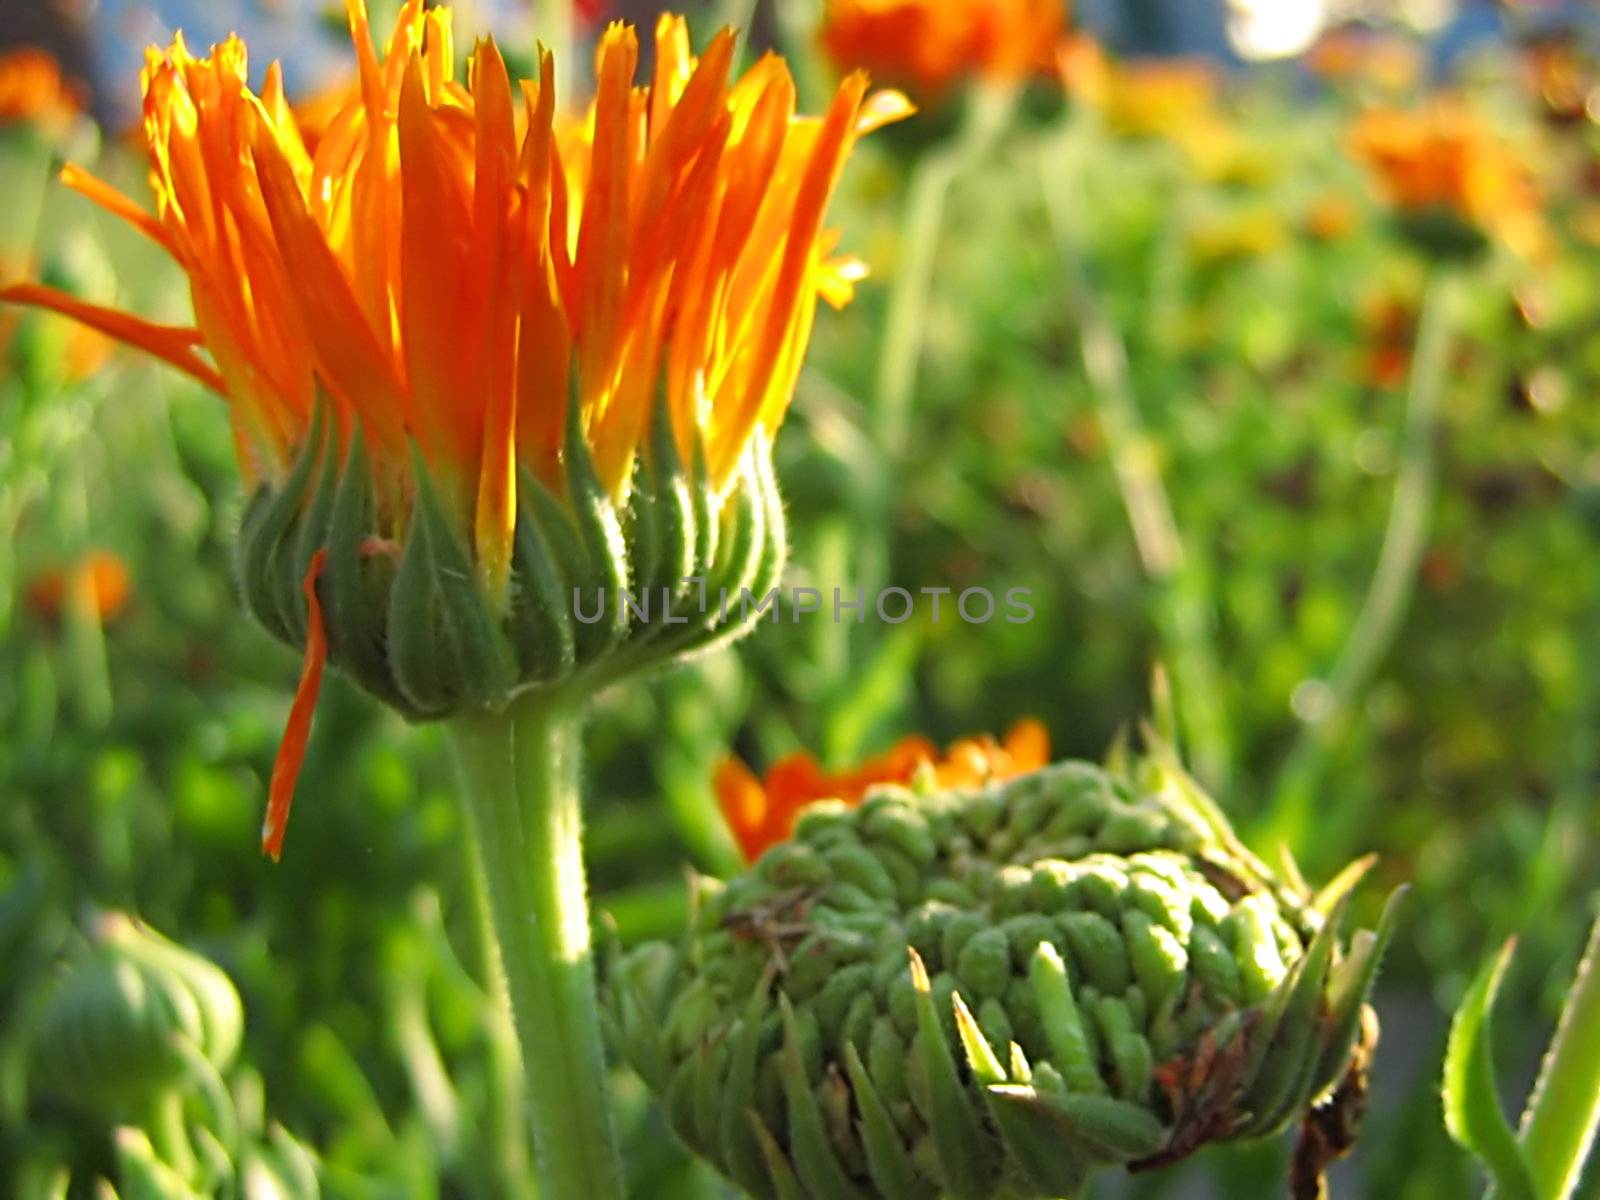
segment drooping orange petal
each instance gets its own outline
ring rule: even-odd
[[[197,329],[156,324],[120,311],[88,303],[59,290],[45,285],[22,283],[0,289],[0,301],[46,308],[76,320],[116,340],[150,353],[182,371],[219,394],[227,394],[222,377],[195,353],[195,347],[203,343]]]
[[[131,225],[164,249],[176,259],[179,252],[169,234],[156,218],[124,194],[77,165],[69,162],[63,166],[60,175],[61,182]]]
[[[322,613],[316,587],[327,557],[326,548],[319,548],[312,556],[301,587],[307,602],[307,636],[302,672],[270,779],[268,806],[262,832],[262,851],[275,862],[280,858],[296,784],[305,756],[313,714],[320,689],[327,649]]]

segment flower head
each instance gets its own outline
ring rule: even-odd
[[[127,566],[120,556],[106,550],[93,550],[68,566],[50,566],[41,571],[28,584],[26,596],[30,608],[45,621],[58,621],[72,604],[101,622],[111,621],[125,609],[131,594],[130,578]]]
[[[827,0],[821,34],[822,48],[841,70],[863,70],[918,95],[936,99],[961,80],[979,77],[1004,82],[1019,82],[1054,69],[1054,53],[1065,24],[1065,7],[1060,0]]]
[[[0,126],[22,124],[57,127],[68,122],[83,110],[83,89],[64,78],[56,60],[44,50],[33,47],[23,47],[0,54]]]
[[[1049,761],[1049,734],[1038,720],[1022,720],[1013,725],[1001,742],[986,734],[965,738],[953,743],[942,756],[931,741],[918,735],[904,738],[888,750],[851,769],[833,773],[824,771],[812,756],[801,751],[777,761],[760,780],[737,758],[728,758],[718,766],[713,783],[723,815],[748,861],[754,861],[769,847],[788,838],[802,809],[824,798],[857,805],[870,787],[882,784],[908,784],[922,776],[945,788],[976,786],[1037,769]]]
[[[1427,250],[1448,255],[1471,252],[1495,240],[1523,257],[1536,258],[1544,251],[1547,237],[1537,194],[1524,161],[1475,113],[1459,101],[1442,98],[1419,110],[1373,109],[1362,115],[1350,131],[1350,149],[1367,167],[1408,234]]]
[[[1314,898],[1297,878],[1277,879],[1240,844],[1213,803],[1165,756],[1115,773],[1071,761],[979,786],[875,786],[857,806],[823,802],[805,811],[790,837],[726,883],[705,882],[692,926],[675,945],[646,944],[605,964],[608,1030],[619,1053],[638,1069],[684,1141],[750,1194],[1006,1197],[1082,1196],[1088,1176],[1107,1167],[1149,1168],[1184,1158],[1209,1141],[1264,1136],[1307,1117],[1295,1178],[1308,1186],[1349,1143],[1331,1150],[1310,1112],[1314,1104],[1356,1127],[1366,1060],[1377,1030],[1365,1000],[1392,927],[1392,904],[1378,929],[1341,940],[1339,918],[1359,867]]]
[[[782,563],[782,524],[765,447],[786,414],[819,298],[842,305],[863,269],[836,256],[822,215],[856,137],[907,110],[897,93],[869,96],[863,75],[846,77],[821,118],[798,117],[790,72],[771,54],[734,79],[734,34],[724,30],[695,57],[682,17],[658,22],[650,82],[635,86],[640,47],[634,28],[612,23],[598,39],[594,102],[580,115],[557,111],[552,57],[543,54],[538,78],[514,86],[492,40],[475,46],[465,80],[456,76],[450,11],[407,0],[383,52],[374,45],[363,0],[346,0],[360,81],[308,148],[274,63],[258,96],[248,88],[246,46],[235,37],[196,57],[181,39],[146,56],[143,131],[153,162],[155,215],[73,166],[63,180],[138,228],[172,255],[188,276],[196,325],[164,327],[33,284],[6,289],[5,298],[53,308],[161,357],[226,398],[244,476],[257,489],[240,534],[240,569],[249,606],[272,632],[308,653],[301,698],[316,688],[323,650],[373,692],[416,718],[504,704],[515,691],[681,653],[736,630],[700,608],[668,631],[660,618],[684,608],[682,576],[753,585]],[[611,616],[596,625],[575,623],[569,587],[660,592],[656,621],[641,627],[613,594]],[[284,746],[292,763],[304,721]]]

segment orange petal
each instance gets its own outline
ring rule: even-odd
[[[302,672],[270,779],[268,807],[262,834],[262,851],[275,862],[279,860],[297,779],[303,764],[312,718],[321,684],[327,649],[321,608],[316,589],[316,583],[324,566],[327,552],[325,548],[316,550],[311,559],[301,587],[307,601],[307,638]]]
[[[60,178],[62,183],[133,226],[177,258],[177,250],[169,234],[156,218],[123,193],[73,163],[68,163],[61,169]]]
[[[84,302],[60,290],[39,284],[21,283],[0,290],[0,300],[46,308],[66,316],[124,343],[146,351],[184,372],[221,395],[226,395],[224,382],[218,373],[195,354],[195,347],[202,341],[199,332],[193,328],[168,326],[146,321],[123,312]]]

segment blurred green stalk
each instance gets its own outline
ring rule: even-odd
[[[581,720],[572,698],[537,695],[517,702],[503,713],[462,715],[450,723],[464,782],[463,799],[478,858],[521,1051],[541,1194],[556,1200],[622,1200],[621,1174],[610,1113],[600,1030],[581,839],[582,827],[578,780]]]
[[[1401,631],[1428,543],[1437,486],[1436,436],[1439,400],[1449,373],[1449,345],[1462,285],[1452,270],[1438,268],[1423,300],[1408,390],[1399,465],[1385,533],[1366,597],[1333,669],[1308,715],[1271,792],[1272,806],[1267,832],[1271,843],[1303,848],[1314,817],[1316,795],[1332,744],[1353,713]]]
[[[1094,129],[1092,115],[1080,111],[1069,119],[1064,146],[1046,143],[1041,165],[1047,213],[1062,268],[1066,298],[1077,331],[1085,375],[1143,573],[1154,590],[1153,621],[1172,675],[1173,691],[1188,758],[1196,775],[1212,789],[1225,789],[1230,769],[1231,751],[1222,692],[1221,673],[1212,644],[1213,621],[1201,566],[1187,555],[1160,472],[1158,445],[1144,427],[1134,391],[1125,343],[1101,305],[1076,233],[1078,214],[1089,210],[1082,193],[1083,158]]]
[[[946,202],[952,184],[978,161],[1008,125],[1016,103],[1015,88],[977,85],[971,89],[960,129],[951,140],[918,156],[911,171],[902,226],[901,252],[890,289],[875,379],[870,439],[887,467],[864,481],[864,526],[879,533],[859,571],[866,596],[875,595],[887,581],[891,528],[890,516],[899,469],[907,453],[917,372],[924,347],[934,263],[940,240]]]
[[[1523,1117],[1520,1139],[1540,1200],[1564,1200],[1575,1192],[1600,1122],[1600,920],[1595,921],[1551,1045]]]

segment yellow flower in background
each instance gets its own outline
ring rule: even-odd
[[[1053,70],[1055,50],[1066,23],[1063,0],[827,0],[820,37],[823,50],[841,70],[865,70],[874,77],[925,97],[938,97],[959,81],[981,78],[1015,83]]]
[[[445,716],[469,704],[497,707],[519,689],[581,669],[616,642],[577,637],[562,612],[520,613],[534,582],[512,579],[515,564],[548,574],[567,558],[591,566],[597,553],[646,554],[627,521],[636,463],[657,419],[701,497],[689,550],[711,556],[725,498],[756,485],[746,460],[783,422],[820,298],[843,305],[864,269],[836,256],[822,214],[857,136],[909,111],[896,92],[868,97],[865,76],[847,76],[821,118],[797,116],[794,84],[782,60],[769,54],[734,80],[734,34],[724,30],[696,58],[681,16],[659,20],[648,86],[634,86],[640,48],[634,28],[613,23],[598,40],[593,104],[576,117],[556,111],[553,60],[515,89],[492,40],[476,45],[466,80],[456,78],[450,11],[407,0],[383,53],[374,46],[363,0],[346,0],[360,80],[309,150],[274,63],[259,95],[249,90],[245,44],[233,37],[199,58],[181,41],[146,56],[143,131],[153,161],[154,215],[75,166],[62,179],[161,245],[188,274],[196,325],[170,328],[32,283],[8,288],[0,297],[56,310],[168,361],[227,399],[242,472],[259,493],[240,538],[247,599],[269,629],[307,652],[305,673],[273,789],[267,848],[275,853],[325,653],[411,716]],[[565,499],[572,512],[540,522],[525,515],[539,493]],[[595,489],[574,501],[574,471]],[[362,535],[340,542],[339,520]]]
[[[32,46],[0,53],[0,126],[25,123],[55,129],[69,122],[84,109],[83,87],[66,79],[54,57],[44,50]]]
[[[1187,241],[1190,252],[1199,264],[1212,266],[1266,255],[1286,245],[1289,232],[1283,214],[1271,205],[1258,204],[1208,216],[1196,221],[1188,232]]]
[[[1525,258],[1536,259],[1546,251],[1548,238],[1538,195],[1526,164],[1504,139],[1465,104],[1443,96],[1418,110],[1372,109],[1357,119],[1348,138],[1352,153],[1368,167],[1384,199],[1395,209],[1405,228],[1421,244],[1446,253],[1494,240]]]
[[[1190,59],[1154,59],[1120,63],[1103,59],[1098,70],[1075,64],[1073,78],[1081,85],[1077,94],[1102,112],[1105,122],[1113,131],[1128,136],[1182,138],[1195,129],[1211,130],[1220,120],[1217,108],[1221,82],[1215,67],[1205,61]]]
[[[828,798],[858,805],[870,788],[885,784],[910,784],[926,772],[939,788],[974,788],[1042,768],[1050,761],[1049,733],[1039,721],[1028,718],[1014,723],[1002,742],[987,734],[964,738],[951,745],[943,754],[926,737],[910,736],[858,766],[838,772],[826,772],[809,753],[797,752],[774,763],[760,779],[736,757],[726,758],[716,770],[713,786],[724,818],[747,860],[753,862],[768,848],[788,839],[800,812],[811,803]]]

